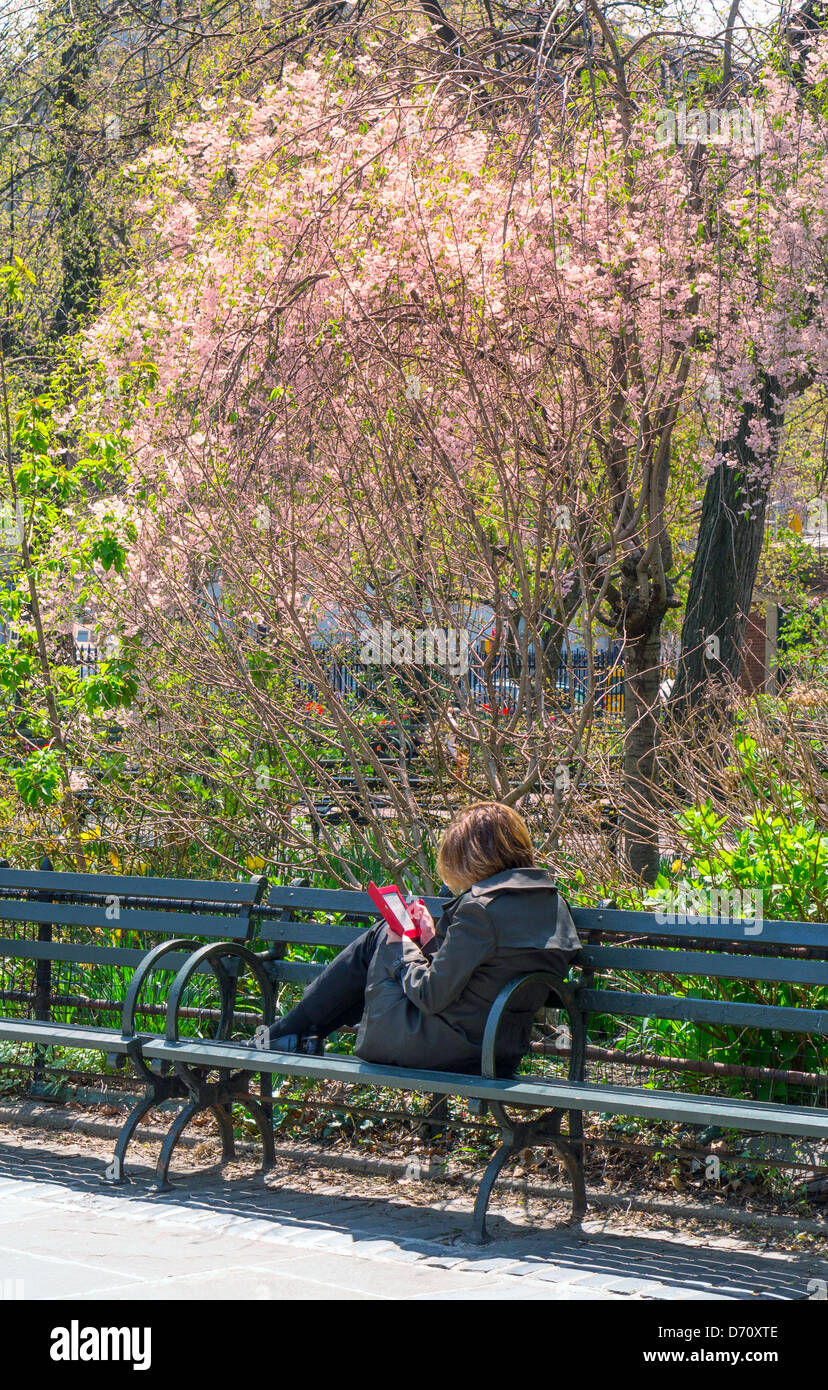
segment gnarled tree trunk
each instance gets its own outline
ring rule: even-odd
[[[681,640],[681,652],[670,707],[673,715],[683,719],[691,714],[708,715],[720,709],[726,685],[739,676],[744,638],[763,539],[767,503],[783,417],[779,384],[774,378],[763,375],[758,404],[745,403],[734,439],[718,444],[717,452],[734,461],[732,466],[720,462],[707,482]],[[757,458],[749,443],[749,434],[758,417],[767,421],[773,442],[774,458]]]
[[[624,717],[625,721],[624,756],[623,828],[627,863],[632,871],[648,883],[654,882],[658,871],[659,854],[657,808],[654,804],[659,711],[661,625],[659,621],[646,635],[626,648]]]

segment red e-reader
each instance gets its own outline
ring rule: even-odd
[[[369,896],[378,908],[387,924],[397,935],[416,938],[419,934],[419,927],[410,915],[404,897],[399,888],[394,885],[379,887],[371,881],[368,887]]]

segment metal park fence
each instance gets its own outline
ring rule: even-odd
[[[619,647],[589,654],[583,649],[573,648],[561,658],[553,683],[547,683],[543,698],[551,716],[556,712],[577,713],[592,695],[595,717],[622,718],[624,713],[624,659]],[[494,709],[501,713],[511,713],[520,701],[521,680],[533,681],[535,676],[535,657],[530,652],[525,671],[519,664],[511,666],[504,656],[486,668],[484,655],[473,648],[468,652],[468,669],[454,678],[458,685],[466,684],[470,700],[481,710]],[[343,655],[332,648],[317,652],[323,678],[318,682],[303,675],[295,678],[298,691],[309,701],[319,701],[326,689],[340,697],[368,698],[384,681],[384,666],[359,663],[351,654]],[[76,660],[82,676],[95,675],[104,657],[99,648],[90,644],[76,644]],[[660,676],[665,699],[676,672],[672,663],[663,661]],[[439,677],[439,667],[428,667],[429,684]],[[390,669],[401,675],[417,668],[397,666]]]
[[[624,660],[617,647],[590,655],[583,649],[573,649],[561,659],[553,682],[547,682],[542,698],[550,715],[559,712],[573,713],[582,708],[592,695],[595,717],[622,718],[624,713]],[[485,667],[483,654],[469,652],[468,670],[452,679],[457,689],[465,683],[471,701],[482,710],[495,709],[500,713],[511,713],[520,702],[522,677],[529,683],[535,678],[535,660],[531,653],[526,668],[511,666],[505,658]],[[366,698],[383,680],[383,667],[360,664],[333,652],[319,653],[326,688],[343,697],[348,695]],[[665,701],[676,671],[672,662],[663,661],[660,672],[662,695]],[[303,677],[298,680],[299,687],[309,701],[320,698],[320,684]],[[405,677],[410,685],[412,667],[391,667]],[[429,685],[439,678],[438,669],[432,666],[428,672]]]

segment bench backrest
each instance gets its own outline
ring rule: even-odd
[[[175,936],[244,942],[254,938],[267,951],[274,980],[306,985],[324,966],[324,959],[286,960],[288,946],[342,948],[379,917],[368,893],[354,890],[313,888],[301,884],[275,885],[262,907],[266,881],[261,876],[242,883],[0,868],[0,957],[125,966],[136,966],[150,941]],[[718,918],[696,923],[660,922],[650,912],[573,907],[573,916],[584,946],[579,962],[582,973],[576,999],[585,1013],[663,1019],[740,1028],[776,1029],[828,1037],[828,923],[768,921],[756,924]],[[698,977],[800,987],[817,992],[817,1007],[764,1002],[761,995],[747,1002],[705,997],[677,982]],[[61,940],[61,927],[89,929],[89,942]],[[38,940],[8,933],[14,923],[37,925]],[[139,947],[114,944],[114,933],[136,934]],[[445,897],[425,898],[435,920],[443,910]],[[181,964],[170,956],[169,968]]]
[[[0,868],[0,957],[125,966],[136,966],[153,940],[176,937],[247,941],[252,929],[252,910],[266,890],[266,880],[260,876],[245,882],[167,879],[149,877]],[[61,940],[61,928],[88,929],[89,942]],[[37,941],[12,933],[14,924],[38,926]],[[139,946],[121,946],[112,941],[116,933],[138,936]],[[165,967],[173,969],[186,957],[170,956]]]
[[[668,1019],[741,1028],[773,1029],[828,1036],[828,923],[735,920],[719,917],[696,922],[658,921],[654,913],[608,909],[573,908],[573,916],[584,946],[579,962],[584,977],[575,997],[584,1012]],[[676,978],[749,981],[757,983],[798,986],[825,992],[825,1007],[782,1006],[756,998],[750,1002],[694,997]],[[637,987],[644,976],[650,989],[645,991]],[[631,986],[628,976],[638,977]]]
[[[659,923],[652,912],[574,907],[573,916],[584,946],[579,962],[582,975],[576,998],[584,1013],[664,1019],[737,1028],[776,1029],[828,1037],[828,1009],[774,1004],[758,998],[750,1002],[695,997],[679,980],[700,976],[711,980],[732,979],[813,988],[828,987],[828,924],[765,921],[757,934],[754,923],[717,919],[697,924]],[[342,948],[378,917],[367,892],[323,889],[293,884],[273,887],[264,908],[257,911],[256,937],[270,952],[273,979],[305,985],[324,967],[324,961],[284,959],[289,946]],[[446,900],[429,896],[425,901],[436,920]]]

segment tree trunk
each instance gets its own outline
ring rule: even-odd
[[[659,726],[659,712],[661,625],[660,620],[645,636],[627,647],[625,656],[624,709],[625,727],[624,752],[623,827],[626,858],[630,869],[647,883],[654,883],[658,871],[659,851],[655,798],[656,755]]]
[[[735,461],[733,467],[721,462],[707,481],[681,641],[681,652],[670,707],[673,714],[681,718],[693,713],[712,713],[719,708],[728,682],[738,679],[745,633],[764,534],[765,517],[772,476],[767,455],[758,460],[748,442],[749,430],[759,416],[770,428],[775,460],[782,421],[777,380],[763,375],[759,405],[745,404],[734,439],[719,445],[716,451]]]
[[[86,138],[83,124],[84,90],[97,54],[96,25],[84,12],[78,17],[67,7],[64,14],[67,43],[61,54],[56,107],[56,141],[61,160],[55,195],[57,205],[61,266],[61,286],[53,318],[53,331],[57,337],[73,332],[81,325],[97,301],[101,272],[98,233],[84,166],[84,142]]]

